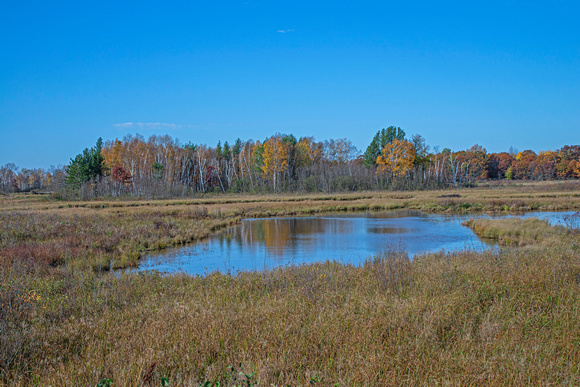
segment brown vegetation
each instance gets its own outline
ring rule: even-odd
[[[459,198],[439,198],[441,191],[402,193],[383,192],[344,195],[209,197],[188,200],[63,202],[36,196],[7,196],[0,200],[0,385],[92,385],[109,378],[115,385],[159,384],[163,376],[173,385],[195,386],[207,381],[230,385],[245,382],[276,385],[495,384],[579,384],[580,342],[580,259],[578,235],[562,228],[540,227],[559,243],[536,243],[533,249],[504,249],[499,252],[432,254],[417,257],[411,262],[402,254],[387,253],[358,267],[330,262],[233,275],[214,273],[203,277],[108,271],[112,268],[134,265],[141,252],[196,240],[243,217],[399,208],[446,212],[470,211],[505,212],[580,208],[580,197],[575,190],[553,190],[541,185],[457,191]],[[527,226],[504,223],[503,232]],[[526,243],[542,239],[525,237]]]
[[[548,245],[560,242],[561,236],[565,234],[562,226],[551,226],[547,221],[536,218],[530,218],[526,219],[472,219],[463,223],[464,225],[469,227],[480,237],[498,240],[500,244],[505,245],[520,246],[534,244],[543,244]]]

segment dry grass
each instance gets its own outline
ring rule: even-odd
[[[3,376],[13,384],[28,384],[35,380],[52,385],[90,385],[106,376],[120,385],[136,385],[154,362],[154,378],[168,377],[174,385],[195,385],[207,380],[226,382],[232,375],[227,366],[238,365],[262,385],[304,385],[317,375],[324,385],[432,384],[437,382],[455,384],[555,383],[578,384],[580,355],[578,257],[567,251],[538,250],[532,253],[505,252],[480,254],[430,255],[393,269],[387,262],[371,262],[363,268],[327,263],[231,276],[216,274],[201,278],[147,274],[96,277],[74,275],[58,279],[59,288],[39,289],[39,298],[21,320],[30,325],[11,331],[19,334],[10,341],[24,348]]]
[[[537,219],[539,218],[530,218],[526,219],[470,219],[462,224],[469,227],[480,237],[498,240],[500,244],[514,246],[535,245],[537,244],[552,245],[559,243],[566,243],[563,239],[570,236],[568,231],[562,226],[551,226],[548,221]]]
[[[577,235],[550,228],[560,243],[536,243],[534,249],[512,249],[482,253],[433,254],[417,257],[411,262],[400,254],[387,254],[358,267],[330,262],[231,276],[215,273],[204,277],[110,272],[106,269],[133,263],[142,249],[155,249],[200,238],[243,217],[371,208],[417,208],[438,211],[506,211],[505,204],[518,200],[517,209],[579,208],[580,198],[567,191],[554,191],[554,197],[544,197],[548,189],[503,187],[457,192],[461,198],[438,198],[443,192],[373,193],[327,197],[225,197],[153,202],[131,201],[76,202],[36,201],[27,197],[0,198],[0,385],[94,385],[107,377],[116,385],[159,385],[163,376],[173,385],[194,386],[207,381],[239,386],[244,381],[266,385],[415,385],[580,384],[580,258]]]

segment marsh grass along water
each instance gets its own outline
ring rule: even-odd
[[[237,225],[196,244],[146,256],[141,259],[140,270],[156,270],[164,272],[182,271],[191,274],[203,274],[217,270],[232,273],[244,270],[263,270],[285,265],[308,263],[332,260],[353,264],[358,264],[375,255],[390,251],[406,252],[410,257],[426,252],[470,250],[479,251],[497,247],[497,242],[479,239],[471,230],[461,224],[468,219],[475,217],[490,217],[486,215],[438,215],[404,210],[406,211],[371,212],[352,214],[330,214],[319,216],[248,219]],[[570,212],[527,213],[520,217],[538,217],[559,224]]]
[[[563,219],[572,213],[529,213],[563,223],[566,227],[552,228],[541,222],[497,219],[478,219],[467,228],[460,223],[481,213],[515,214],[524,211],[580,210],[578,192],[531,182],[528,186],[455,190],[451,199],[440,191],[384,192],[344,195],[239,197],[225,196],[182,200],[146,200],[70,202],[39,200],[36,195],[0,199],[0,254],[0,385],[95,385],[101,381],[112,381],[114,385],[142,385],[168,379],[171,386],[233,384],[231,365],[260,385],[304,385],[315,379],[321,385],[449,384],[453,385],[548,384],[579,385],[580,344],[580,281],[580,235],[573,227],[579,218]],[[141,262],[202,275],[164,275],[146,270],[136,273],[118,270]],[[474,246],[481,241],[471,233],[471,228],[480,235],[499,240],[505,247],[477,252]],[[353,211],[397,208],[444,214],[471,212],[464,217],[436,216],[415,212],[366,213]],[[411,261],[387,254],[368,260],[369,256],[387,250],[407,250]],[[420,254],[425,249],[450,249],[462,249],[455,254]],[[144,250],[157,251],[158,261],[138,258]],[[308,218],[279,218],[301,214],[319,215]],[[299,264],[330,259],[354,264],[331,262]],[[218,269],[234,276],[206,272]],[[189,243],[186,249],[168,250]],[[432,244],[420,239],[433,237]]]

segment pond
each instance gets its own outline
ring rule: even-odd
[[[154,270],[171,273],[180,271],[190,274],[204,274],[218,270],[224,273],[234,273],[240,271],[272,269],[279,266],[327,261],[327,260],[358,264],[373,256],[388,251],[406,252],[410,257],[426,252],[471,250],[480,251],[498,247],[494,242],[480,239],[468,228],[461,223],[470,218],[489,218],[489,215],[452,215],[426,214],[416,211],[390,211],[386,212],[346,213],[317,216],[290,217],[242,220],[241,224],[231,227],[204,240],[188,246],[148,254],[141,258],[139,270]],[[536,212],[518,216],[523,218],[536,217],[548,220],[552,223],[562,223],[564,218],[574,212]]]

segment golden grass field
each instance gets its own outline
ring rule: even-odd
[[[505,247],[498,252],[437,253],[420,256],[411,261],[399,253],[373,257],[359,267],[331,262],[231,275],[213,273],[206,276],[166,275],[155,273],[129,273],[115,269],[137,265],[141,253],[195,241],[244,218],[318,213],[330,211],[366,211],[408,208],[431,212],[496,212],[511,213],[534,210],[580,210],[580,185],[572,182],[501,185],[443,191],[397,192],[368,192],[334,195],[237,196],[222,195],[170,200],[129,200],[59,201],[48,195],[0,195],[0,385],[96,386],[110,383],[114,386],[163,385],[178,386],[221,385],[433,385],[580,384],[580,237],[574,229],[512,219],[489,222],[473,221],[468,224],[479,235],[500,240]]]

